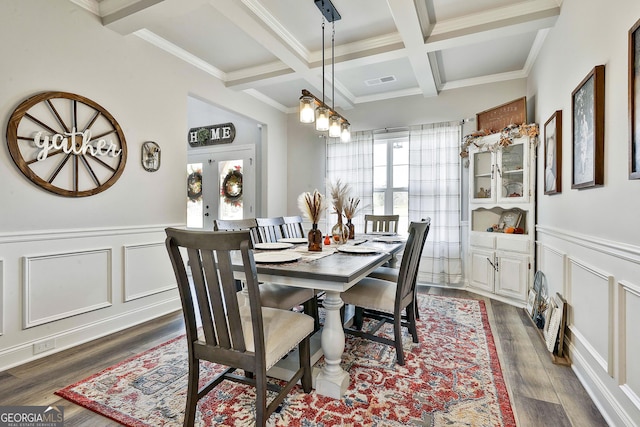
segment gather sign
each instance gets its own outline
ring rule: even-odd
[[[33,139],[35,146],[41,149],[36,156],[37,161],[42,161],[46,160],[51,150],[62,150],[65,154],[84,155],[88,152],[92,156],[105,156],[116,157],[120,155],[122,151],[111,141],[107,141],[103,139],[92,141],[91,138],[92,133],[90,128],[83,132],[79,132],[73,127],[71,132],[66,132],[63,134],[56,133],[51,136],[47,135],[44,136],[42,131],[37,132]]]

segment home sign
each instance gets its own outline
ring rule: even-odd
[[[196,147],[213,145],[231,143],[235,139],[236,133],[235,126],[231,123],[223,123],[225,124],[220,124],[194,128],[190,128],[188,135],[188,142],[191,147]]]

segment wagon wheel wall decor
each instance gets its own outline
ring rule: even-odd
[[[125,166],[127,155],[126,141],[120,126],[110,113],[92,100],[76,94],[63,92],[44,92],[28,99],[19,105],[10,117],[7,129],[7,142],[12,159],[24,175],[37,185],[50,192],[67,197],[82,197],[94,195],[111,187],[121,175]]]

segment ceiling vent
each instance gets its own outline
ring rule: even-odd
[[[366,85],[368,86],[372,86],[389,83],[394,82],[396,81],[396,77],[392,75],[391,76],[387,76],[379,78],[371,79],[365,81]]]

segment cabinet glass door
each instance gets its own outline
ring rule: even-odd
[[[528,184],[526,181],[525,166],[527,161],[526,156],[525,144],[521,143],[514,143],[514,144],[501,148],[498,160],[498,173],[500,180],[499,187],[497,188],[498,194],[498,199],[508,199],[511,201],[517,201],[513,199],[524,199],[529,197],[525,190]]]
[[[471,198],[477,202],[489,201],[495,198],[492,187],[493,187],[494,161],[494,153],[487,151],[480,152],[475,152],[472,154],[470,172],[473,177],[473,187],[471,190]]]

